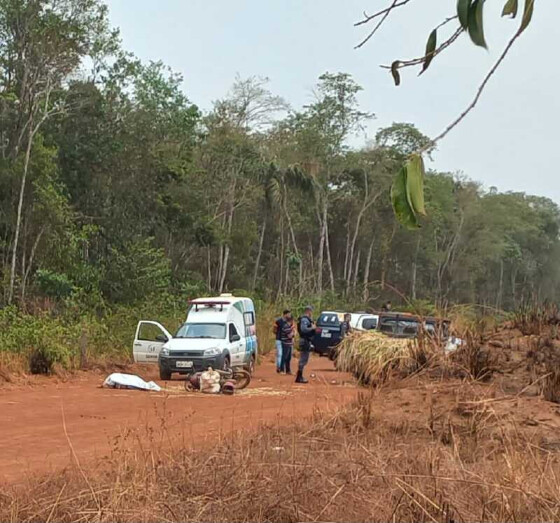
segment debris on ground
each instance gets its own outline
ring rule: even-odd
[[[245,389],[238,391],[236,391],[236,395],[247,396],[287,396],[291,395],[291,391],[275,389],[270,387],[264,387],[262,388],[253,388]]]
[[[226,381],[222,388],[222,393],[226,395],[233,395],[235,391],[235,383],[232,381]]]
[[[154,391],[159,392],[162,388],[153,381],[147,382],[137,375],[118,373],[113,373],[106,378],[102,386],[108,388]]]

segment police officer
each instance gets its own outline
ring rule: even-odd
[[[315,333],[315,326],[312,317],[313,308],[307,305],[304,311],[304,315],[299,318],[298,323],[298,333],[300,337],[299,347],[300,351],[300,357],[298,366],[298,370],[295,382],[298,383],[309,383],[303,376],[303,371],[309,359],[312,348],[312,339]]]
[[[351,322],[351,315],[350,313],[346,313],[345,315],[344,313],[344,320],[341,325],[341,338],[343,338],[352,331]]]

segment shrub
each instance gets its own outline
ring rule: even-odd
[[[551,328],[557,332],[557,326],[560,325],[560,310],[558,305],[549,302],[542,304],[535,303],[533,304],[526,304],[522,306],[514,313],[513,326],[521,331],[525,335],[539,335],[543,334],[543,330],[547,328]]]
[[[152,247],[152,238],[141,241],[128,243],[119,248],[112,248],[107,259],[105,277],[102,283],[102,290],[104,295],[113,302],[124,303],[134,303],[144,299],[148,296],[156,296],[167,292],[170,286],[171,274],[169,262],[163,250]]]
[[[63,367],[68,368],[72,366],[72,358],[76,353],[80,330],[79,324],[68,324],[61,318],[54,317],[44,314],[35,316],[19,312],[14,306],[0,310],[0,351],[10,352],[27,356],[29,360],[29,370],[33,373],[48,373],[54,363],[60,363]]]
[[[75,289],[74,286],[66,274],[54,272],[46,269],[38,269],[35,275],[35,282],[40,293],[47,297],[57,299],[62,299],[71,296]]]

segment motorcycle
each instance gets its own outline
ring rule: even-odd
[[[220,376],[220,391],[227,382],[233,383],[235,390],[241,390],[247,387],[251,381],[251,374],[247,371],[243,369],[231,368],[223,370],[215,370]],[[200,377],[203,372],[197,372],[187,376],[184,385],[186,391],[191,392],[200,390]]]

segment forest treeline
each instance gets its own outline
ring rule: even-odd
[[[427,218],[419,231],[407,231],[396,223],[390,201],[390,183],[406,156],[430,142],[412,123],[396,123],[377,132],[375,140],[360,147],[348,145],[373,116],[358,105],[360,87],[348,73],[326,73],[318,79],[311,102],[299,110],[271,92],[265,78],[236,78],[229,92],[206,113],[183,90],[182,78],[160,63],[143,63],[122,49],[117,31],[108,24],[107,8],[97,0],[0,0],[0,299],[1,305],[70,300],[91,308],[103,303],[128,304],[168,293],[187,295],[239,290],[271,301],[287,296],[302,298],[330,293],[355,303],[372,303],[399,291],[410,298],[440,303],[467,302],[509,309],[528,299],[560,299],[560,209],[551,199],[486,189],[463,175],[430,171],[425,178]],[[539,172],[528,175],[539,192]]]

